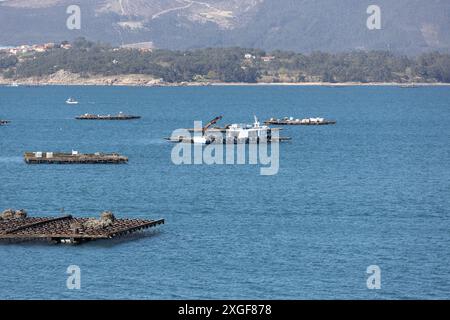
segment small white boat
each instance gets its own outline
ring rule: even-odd
[[[78,104],[79,102],[75,100],[76,99],[70,97],[70,99],[69,97],[66,101],[66,104]]]

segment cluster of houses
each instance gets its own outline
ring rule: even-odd
[[[14,47],[10,47],[0,48],[0,51],[6,52],[12,55],[18,55],[30,53],[42,52],[46,52],[46,51],[54,48],[57,46],[64,49],[70,49],[72,44],[66,43],[56,45],[55,43],[47,43],[45,44],[23,45],[18,46]]]
[[[125,44],[121,45],[120,48],[131,49],[136,49],[143,53],[150,52],[152,52],[154,48],[154,46],[153,42],[138,42],[140,43]],[[113,51],[117,51],[120,49],[118,48],[114,48]]]
[[[29,53],[36,53],[45,52],[48,50],[55,48],[69,49],[73,46],[69,43],[64,42],[60,44],[50,43],[42,44],[26,45],[22,45],[14,47],[0,47],[0,52],[8,53],[12,55],[21,55]],[[120,48],[114,48],[113,51],[118,51],[123,48],[130,49],[137,49],[141,52],[153,52],[153,43],[149,42],[145,42],[143,43],[139,43],[124,45],[120,46]]]
[[[275,58],[275,56],[263,56],[262,58],[261,56],[261,61],[266,62],[270,62],[274,60]],[[245,54],[244,58],[247,60],[255,60],[256,58],[256,56],[249,53]]]

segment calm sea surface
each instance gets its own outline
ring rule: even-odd
[[[36,244],[0,244],[0,298],[88,299],[105,298],[132,299],[208,299],[212,298],[303,299],[400,299],[405,298],[450,299],[450,88],[349,87],[345,88],[289,87],[214,87],[192,88],[70,87],[7,88],[0,87],[0,118],[12,120],[10,125],[0,127],[0,211],[9,207],[27,209],[31,216],[57,216],[62,210],[80,216],[98,216],[102,210],[112,210],[118,217],[165,218],[167,224],[141,237],[71,246]],[[280,146],[280,170],[276,176],[261,176],[256,165],[173,165],[170,158],[173,145],[161,140],[177,128],[192,127],[194,119],[206,121],[220,114],[224,115],[223,123],[252,122],[254,113],[262,119],[285,116],[304,117],[320,116],[338,121],[336,126],[286,127],[281,134],[293,140]],[[130,157],[129,165],[28,166],[22,161],[24,151],[72,151],[83,152],[118,152]],[[141,115],[142,120],[126,122],[75,121],[73,117],[85,113],[112,114],[120,111]],[[376,264],[381,268],[382,290],[368,290],[366,268]],[[68,290],[66,268],[73,263],[81,268],[81,290]],[[63,103],[70,95],[81,101],[77,107]]]

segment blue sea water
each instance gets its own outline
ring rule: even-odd
[[[166,224],[144,235],[108,242],[94,242],[76,246],[36,244],[0,244],[0,299],[248,299],[450,299],[450,88],[436,87],[405,89],[390,87],[241,87],[161,88],[107,87],[0,87],[0,118],[12,120],[10,125],[0,127],[0,211],[10,207],[27,209],[31,216],[56,216],[63,210],[79,216],[98,216],[102,210],[112,210],[118,217],[165,218]],[[280,145],[280,172],[273,176],[261,176],[257,165],[174,165],[171,161],[172,145],[161,139],[177,128],[192,127],[194,120],[206,120],[224,114],[223,123],[251,122],[254,114],[262,118],[289,116],[300,117],[321,116],[339,121],[333,126],[285,127],[281,135],[291,136],[293,141]],[[22,161],[24,151],[69,151],[73,149],[82,152],[118,152],[131,158],[128,165],[29,166]],[[73,117],[85,113],[115,113],[120,112],[142,115],[142,120],[127,122],[76,121]],[[68,290],[66,268],[74,264],[81,268],[81,290]],[[377,264],[381,270],[381,290],[368,290],[366,268]],[[63,102],[71,95],[81,103],[71,107]]]

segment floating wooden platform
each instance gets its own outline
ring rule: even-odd
[[[165,223],[165,219],[153,220],[129,219],[116,219],[106,226],[100,228],[94,227],[81,227],[94,220],[87,218],[75,218],[69,215],[58,217],[31,217],[12,219],[0,219],[0,240],[20,241],[29,240],[43,240],[56,243],[65,243],[76,244],[88,241],[104,239],[110,239],[126,235],[135,232],[157,226]]]
[[[264,124],[269,125],[332,125],[336,124],[336,120],[327,120],[325,119],[321,120],[301,119],[293,119],[295,120],[287,119],[272,119],[265,121]]]
[[[265,139],[255,138],[247,138],[241,139],[235,138],[231,138],[215,139],[211,137],[206,139],[205,143],[201,143],[206,145],[213,144],[254,144],[273,143],[278,142],[289,141],[292,139],[289,137],[283,137],[273,138],[275,137]],[[165,139],[171,142],[178,143],[182,143],[193,144],[200,143],[193,140],[195,138],[189,137],[178,136],[180,137],[170,137]]]
[[[139,119],[142,117],[140,116],[128,115],[120,113],[116,115],[101,115],[85,114],[77,117],[74,119],[81,120],[130,120]]]
[[[27,164],[122,164],[128,162],[128,158],[115,153],[106,154],[104,153],[86,154],[68,153],[40,152],[26,152],[24,155],[24,159]]]

